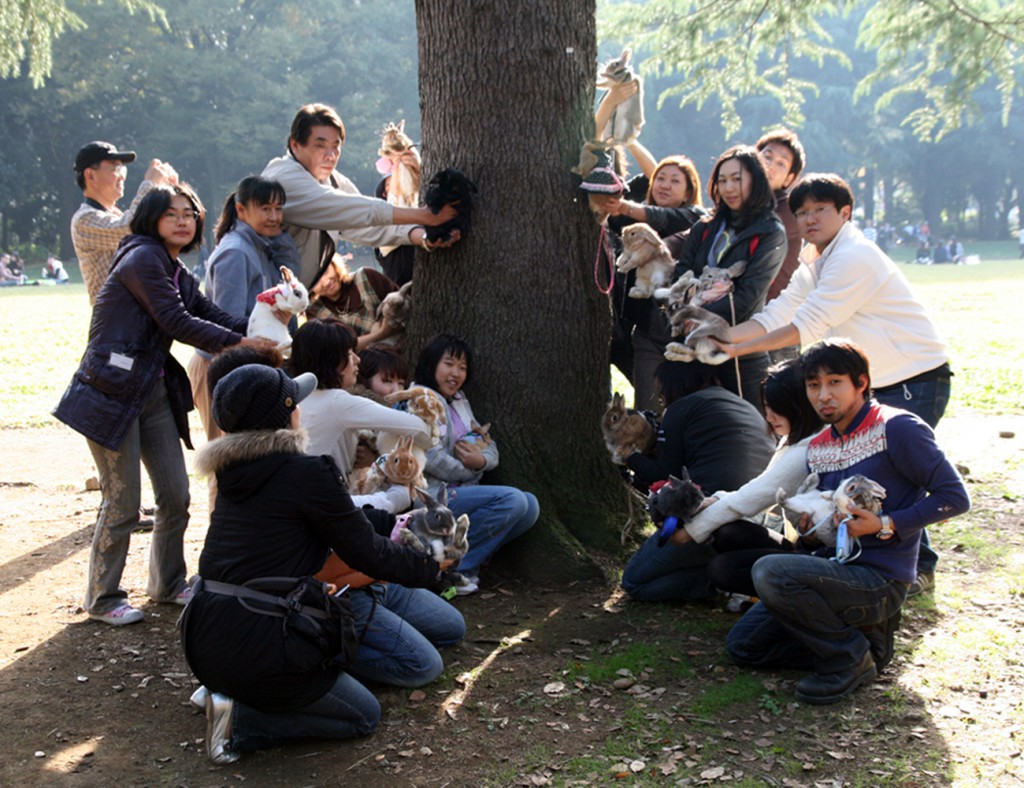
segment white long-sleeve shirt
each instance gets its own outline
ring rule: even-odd
[[[768,509],[776,503],[776,494],[780,487],[792,495],[808,475],[806,455],[811,435],[799,442],[791,446],[784,444],[780,446],[763,472],[735,491],[715,493],[716,502],[700,512],[685,526],[687,532],[698,543],[706,541],[721,525],[739,520],[751,519]]]
[[[420,418],[412,414],[392,409],[366,398],[341,389],[318,389],[302,401],[300,412],[301,425],[309,434],[308,455],[330,455],[338,465],[346,484],[350,483],[360,430],[381,431],[399,436],[412,435],[417,446],[425,450],[431,446],[430,430]],[[387,491],[367,496],[352,496],[358,505],[368,505],[395,513],[405,510],[411,504],[408,491],[400,486],[392,486]]]
[[[939,367],[948,361],[946,346],[921,304],[915,297],[906,278],[893,261],[848,221],[819,257],[813,245],[807,245],[801,255],[806,264],[799,267],[785,290],[752,319],[770,332],[792,323],[799,332],[802,346],[827,337],[846,337],[860,345],[870,361],[873,387],[887,387]]]

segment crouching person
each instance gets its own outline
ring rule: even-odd
[[[731,630],[726,640],[729,654],[737,664],[750,667],[811,669],[812,673],[796,683],[796,699],[809,704],[833,704],[873,678],[892,658],[894,636],[910,583],[915,579],[918,548],[923,527],[968,511],[971,502],[962,479],[937,445],[932,430],[914,414],[879,404],[870,398],[869,362],[859,347],[848,340],[838,339],[815,344],[800,356],[807,396],[828,428],[811,440],[807,452],[808,471],[818,473],[820,490],[835,490],[841,482],[859,473],[885,488],[880,514],[854,506],[846,526],[849,537],[859,540],[845,561],[835,560],[836,548],[820,548],[813,554],[768,555],[754,563],[752,577],[760,600]]]
[[[217,475],[218,491],[192,597],[181,620],[182,638],[187,662],[203,686],[192,698],[207,710],[207,752],[213,763],[232,763],[241,752],[271,747],[291,738],[314,737],[341,739],[372,734],[382,712],[373,694],[343,668],[357,659],[359,621],[343,614],[351,612],[344,592],[333,600],[311,576],[322,567],[330,549],[356,570],[378,578],[412,586],[432,584],[443,567],[431,558],[376,534],[363,512],[353,505],[333,458],[304,454],[307,436],[300,426],[299,402],[316,389],[316,377],[308,372],[293,379],[280,370],[257,364],[238,367],[218,381],[213,392],[212,416],[226,435],[207,444],[196,458],[199,470]],[[302,608],[281,604],[280,596],[302,604]]]

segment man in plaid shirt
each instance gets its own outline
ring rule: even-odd
[[[177,184],[177,173],[169,164],[153,159],[129,209],[123,213],[115,204],[123,195],[127,164],[135,160],[136,152],[120,151],[109,142],[95,141],[87,144],[78,151],[75,162],[76,181],[83,192],[84,201],[72,218],[71,228],[72,240],[92,306],[108,274],[113,258],[121,239],[130,232],[130,224],[139,201],[155,186]]]

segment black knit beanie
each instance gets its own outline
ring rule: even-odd
[[[291,415],[297,405],[317,387],[316,377],[311,373],[304,373],[292,379],[284,371],[261,364],[248,364],[235,369],[218,382],[213,392],[212,415],[219,427],[226,433],[259,430],[273,430],[286,428],[290,425]]]

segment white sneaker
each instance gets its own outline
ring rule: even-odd
[[[727,611],[733,613],[743,613],[756,602],[755,598],[739,593],[730,593],[727,603]]]
[[[143,611],[133,607],[127,603],[124,603],[109,611],[102,613],[87,613],[90,619],[97,620],[112,626],[123,626],[139,622],[144,619],[144,615]]]
[[[190,704],[198,710],[198,711],[205,712],[206,704],[206,699],[209,694],[209,690],[204,685],[200,685],[192,694],[189,700]]]
[[[209,760],[214,764],[223,765],[233,763],[239,759],[240,755],[230,749],[230,731],[233,703],[232,699],[219,693],[209,692],[206,698],[205,708],[207,719],[206,747]]]
[[[191,600],[193,596],[193,591],[191,586],[187,586],[173,598],[173,603],[180,606],[186,606]]]

